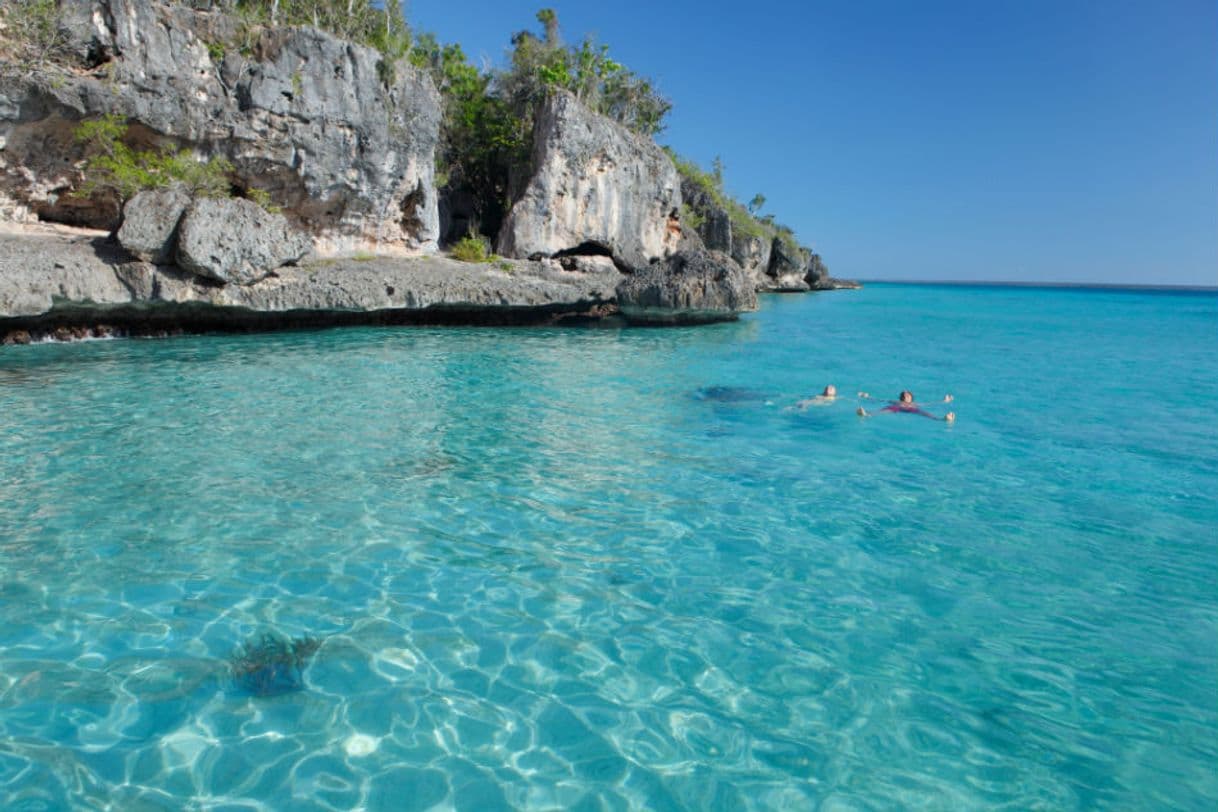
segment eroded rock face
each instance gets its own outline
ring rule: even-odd
[[[61,0],[61,26],[70,33],[73,50],[91,70],[50,75],[0,63],[0,217],[32,217],[109,228],[119,215],[111,201],[76,199],[69,193],[79,186],[82,152],[71,133],[81,119],[116,113],[130,121],[129,138],[140,147],[173,146],[192,150],[201,158],[224,156],[234,163],[233,185],[266,190],[292,221],[312,234],[320,250],[391,249],[434,251],[439,228],[434,179],[434,154],[441,115],[440,98],[429,77],[404,61],[386,67],[378,52],[312,29],[267,29],[255,40],[249,59],[234,46],[237,22],[226,14],[153,0]]]
[[[681,178],[682,200],[688,207],[702,215],[702,221],[696,230],[703,243],[709,249],[732,253],[733,243],[733,234],[730,216],[727,210],[719,206],[711,196],[702,187],[686,178]]]
[[[764,236],[741,236],[733,241],[730,252],[732,257],[738,263],[759,289],[765,289],[767,280],[766,276],[769,266],[772,248],[772,241]]]
[[[298,262],[310,251],[311,242],[307,236],[293,228],[282,215],[269,213],[256,204],[242,199],[204,199],[196,200],[187,210],[178,227],[177,265],[191,273],[225,283],[248,285],[266,278],[277,268]]]
[[[764,289],[782,292],[802,292],[810,289],[805,279],[808,263],[808,252],[801,248],[785,241],[776,236],[772,242],[769,264],[767,269]]]
[[[142,260],[159,264],[168,264],[174,262],[178,226],[182,216],[191,202],[190,196],[180,188],[142,191],[125,204],[123,211],[123,222],[117,233],[117,238],[121,246],[134,256]]]
[[[620,311],[630,322],[642,324],[692,324],[736,319],[741,312],[754,310],[758,307],[755,286],[737,263],[724,253],[699,249],[683,249],[669,257],[651,264],[648,268],[630,275],[618,285],[616,292]]]
[[[811,289],[815,290],[817,289],[828,288],[831,281],[829,275],[828,269],[824,264],[819,254],[811,253],[806,267],[804,279]]]
[[[680,179],[670,159],[654,142],[584,108],[570,92],[554,91],[537,116],[532,157],[533,174],[524,192],[508,214],[498,238],[498,253],[511,257],[552,256],[568,253],[609,253],[619,266],[638,270],[674,251],[680,238],[679,213],[681,204]]]

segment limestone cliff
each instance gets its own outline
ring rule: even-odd
[[[621,267],[637,271],[673,252],[679,239],[680,180],[670,159],[653,141],[586,109],[567,91],[552,92],[536,119],[531,165],[532,173],[526,189],[512,207],[498,236],[498,252],[511,257],[552,256],[575,253],[608,254]]]
[[[149,0],[60,0],[61,20],[79,64],[51,73],[0,62],[0,215],[111,228],[119,216],[113,201],[83,200],[72,195],[83,180],[77,165],[83,153],[71,134],[80,120],[115,113],[131,121],[130,136],[141,145],[186,147],[201,157],[222,156],[232,161],[234,186],[261,189],[298,226],[308,231],[322,252],[364,249],[434,251],[439,232],[433,161],[441,117],[441,99],[429,77],[403,60],[388,66],[377,51],[305,27],[239,31],[239,22],[227,14]]]

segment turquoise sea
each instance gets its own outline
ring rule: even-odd
[[[762,310],[736,323],[692,329],[357,329],[0,348],[0,810],[813,809],[1215,809],[1218,794],[1218,294],[876,284],[859,292],[764,298]],[[265,633],[320,643],[300,669],[279,670],[266,697],[231,670],[233,655]],[[856,418],[856,390],[892,397],[905,387],[925,402],[952,392],[955,426],[906,415]],[[847,397],[802,413],[785,409],[830,382]]]

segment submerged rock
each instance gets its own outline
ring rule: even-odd
[[[204,199],[196,201],[188,208],[179,225],[177,260],[180,267],[195,274],[222,282],[248,285],[265,278],[274,270],[284,265],[296,263],[308,253],[312,244],[307,236],[293,228],[282,215],[268,212],[253,202],[240,199]]]
[[[765,400],[765,395],[759,391],[743,387],[713,385],[699,388],[693,395],[696,400],[724,403],[749,403]]]
[[[233,657],[231,667],[234,683],[239,690],[256,697],[269,697],[302,690],[304,686],[303,673],[313,655],[320,646],[320,640],[306,636],[289,640],[276,634],[268,632],[246,641]]]
[[[668,156],[651,140],[585,108],[571,93],[559,90],[551,93],[536,118],[532,158],[533,174],[522,196],[514,203],[499,233],[498,250],[502,255],[520,258],[582,253],[611,255],[619,266],[637,271],[674,250],[680,238],[679,215],[681,199],[679,175]]]
[[[618,306],[623,316],[633,323],[646,324],[692,324],[736,319],[741,312],[757,309],[757,296],[753,283],[735,261],[723,253],[696,249],[686,249],[629,276],[617,288]]]

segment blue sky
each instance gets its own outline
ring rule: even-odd
[[[406,13],[411,24],[461,44],[473,59],[501,65],[513,31],[537,27],[533,14],[545,4],[556,9],[568,42],[592,34],[633,70],[653,78],[675,106],[660,140],[704,165],[721,155],[729,190],[745,200],[761,191],[771,212],[823,255],[834,274],[849,277],[1218,285],[1218,5],[1211,0],[967,0],[838,0],[831,2],[620,0],[613,2],[411,0]]]

